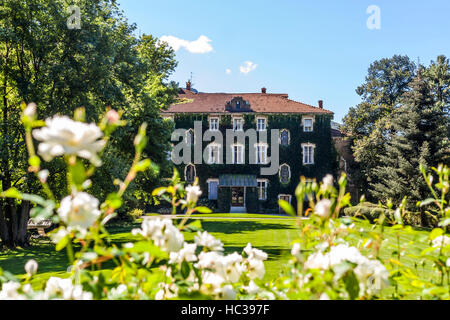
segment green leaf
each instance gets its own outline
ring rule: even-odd
[[[418,203],[420,203],[420,207],[422,207],[430,204],[435,202],[435,199],[433,198],[429,198],[427,199]]]
[[[344,277],[344,281],[346,290],[349,294],[351,300],[358,298],[360,289],[359,287],[359,283],[353,271],[351,271]]]
[[[195,210],[200,213],[206,214],[208,213],[212,213],[212,210],[207,207],[201,206],[197,207],[196,206]]]
[[[138,172],[142,172],[149,168],[151,166],[151,162],[150,159],[145,159],[139,162],[135,165],[135,170]]]
[[[184,261],[183,261],[181,265],[181,274],[184,279],[187,279],[189,277],[190,271],[190,266],[188,262]]]
[[[291,204],[284,200],[279,200],[278,202],[281,208],[288,214],[292,216],[296,216],[297,215],[294,209]]]
[[[39,157],[37,156],[32,156],[34,157],[30,157],[28,161],[29,165],[33,167],[38,167],[40,166],[40,162],[41,162]]]
[[[202,228],[201,220],[200,219],[196,219],[185,227],[185,231],[194,232],[200,231],[204,230]]]
[[[62,238],[58,243],[56,246],[55,250],[57,251],[61,251],[63,249],[68,245],[69,241],[69,237],[65,236],[67,237]]]
[[[430,240],[434,240],[436,238],[440,236],[444,233],[444,230],[440,228],[437,228],[433,229],[429,236]]]
[[[154,190],[153,189],[152,196],[160,196],[164,193],[166,192],[167,188],[163,187],[159,187],[161,188],[158,188]]]
[[[87,177],[86,172],[84,166],[81,161],[77,160],[75,164],[76,165],[70,166],[70,171],[73,183],[78,186],[82,185],[85,181]]]
[[[13,187],[14,188],[10,188],[4,192],[4,196],[8,198],[22,199],[22,195],[21,194],[17,189]]]
[[[122,205],[122,200],[120,196],[116,193],[111,193],[107,196],[106,203],[109,205],[107,206],[114,208],[112,209],[117,209],[121,207]]]

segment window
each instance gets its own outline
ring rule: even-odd
[[[304,132],[312,132],[313,130],[313,118],[304,118],[303,121]]]
[[[208,164],[219,164],[221,163],[220,154],[220,145],[216,144],[212,144],[208,146],[209,157],[208,158]]]
[[[243,129],[243,119],[241,118],[233,118],[233,130],[236,131],[242,131]]]
[[[292,196],[290,195],[284,194],[277,195],[279,200],[283,200],[289,203],[290,204],[291,204],[291,200]],[[282,213],[283,213],[283,210],[280,206],[279,208],[279,212]]]
[[[267,145],[265,144],[260,144],[256,145],[256,164],[267,164]]]
[[[280,166],[279,174],[280,178],[280,182],[285,184],[289,182],[290,180],[291,175],[290,168],[287,164],[284,164]]]
[[[257,180],[258,186],[258,199],[261,200],[267,200],[267,187],[268,181],[266,180]]]
[[[212,131],[218,131],[219,129],[219,118],[210,118],[210,126],[209,130]]]
[[[264,118],[257,118],[257,131],[265,131],[266,129],[266,119]]]
[[[240,109],[240,101],[236,101],[236,109]]]
[[[219,180],[215,179],[209,179],[208,182],[208,196],[209,200],[217,200],[218,196],[218,190]]]
[[[284,146],[286,146],[290,144],[290,133],[287,129],[283,129],[280,134],[280,144]]]
[[[315,145],[311,144],[302,144],[303,154],[303,164],[305,165],[310,164],[314,164],[314,155]]]
[[[232,163],[235,164],[243,164],[244,162],[244,150],[243,145],[232,145]]]
[[[192,164],[190,164],[186,166],[185,171],[185,178],[186,182],[191,183],[192,183],[195,181],[196,173],[195,166]]]

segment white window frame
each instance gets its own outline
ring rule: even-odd
[[[243,131],[244,124],[244,120],[243,117],[233,117],[232,120],[233,127],[233,131]],[[236,122],[234,121],[240,121],[240,128],[237,128],[236,130]]]
[[[279,171],[279,179],[280,183],[289,183],[291,179],[291,169],[289,165],[285,163],[281,165],[280,164]],[[281,171],[282,167],[287,167],[288,169],[289,174],[288,179],[288,181],[286,182],[282,182]]]
[[[279,140],[279,144],[282,145],[282,138],[281,133],[283,132],[287,132],[288,134],[288,142],[287,146],[290,145],[291,141],[291,135],[289,130],[287,129],[282,129],[280,132]]]
[[[268,144],[266,143],[259,143],[255,144],[255,153],[256,164],[267,164],[268,162]],[[259,156],[259,155],[262,155],[261,160]],[[260,151],[261,149],[261,153]]]
[[[244,145],[240,144],[233,144],[231,145],[232,151],[232,160],[233,164],[244,164],[244,156],[245,150]],[[241,152],[238,151],[238,155],[240,155],[239,159],[235,154],[235,147],[240,148]]]
[[[221,145],[216,143],[212,143],[207,146],[208,150],[208,164],[220,164],[222,163],[221,158]],[[213,161],[213,156],[212,158],[213,153],[212,152],[213,148],[217,148],[217,160],[215,161]]]
[[[302,124],[304,133],[305,132],[313,132],[314,130],[314,126],[315,118],[312,116],[306,116],[302,118]],[[307,120],[311,120],[311,127],[306,127],[305,123],[306,121]],[[307,128],[310,128],[310,130],[307,130]]]
[[[315,151],[316,145],[311,143],[305,143],[301,145],[302,147],[302,157],[303,165],[311,165],[315,164]],[[306,148],[311,148],[312,150],[311,155],[311,159],[307,159],[307,155]],[[307,161],[308,160],[310,161]]]
[[[220,117],[210,117],[209,120],[209,130],[212,131],[219,131],[220,125]],[[217,124],[216,122],[213,127],[213,120],[217,120]]]
[[[257,179],[257,186],[258,184],[257,190],[258,196],[258,200],[267,200],[267,194],[268,184],[268,180],[266,179]],[[261,190],[260,184],[261,184],[265,185],[261,188],[264,188],[264,195],[262,199],[260,196],[260,188]]]
[[[217,200],[218,198],[219,181],[219,179],[209,179],[207,180],[208,188],[208,199],[211,200]],[[212,199],[211,196],[211,182],[216,182],[217,184],[217,188],[216,193],[217,197],[216,199]]]
[[[191,166],[193,167],[194,171],[194,182],[196,177],[197,177],[196,170],[196,166],[194,164],[190,163],[185,166],[184,175],[186,183],[188,181],[187,178],[187,168]]]
[[[288,197],[289,201],[289,204],[293,203],[292,202],[292,195],[286,194],[279,194],[278,196],[278,200],[281,200],[281,197]]]
[[[265,131],[267,130],[268,122],[267,117],[257,117],[256,120],[256,127],[257,131]],[[259,123],[260,120],[263,120],[264,122],[264,128],[262,129],[260,128]]]

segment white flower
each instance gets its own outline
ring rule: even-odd
[[[51,298],[61,298],[65,300],[93,300],[93,295],[89,292],[84,292],[81,285],[73,285],[71,279],[63,279],[55,277],[51,277],[46,284],[45,293]]]
[[[61,227],[56,233],[52,233],[51,236],[52,241],[56,244],[69,234],[69,232],[63,227]]]
[[[333,184],[334,179],[332,175],[331,174],[327,174],[323,179],[323,186],[326,188],[334,185]]]
[[[205,272],[204,272],[202,276],[203,284],[209,285],[213,287],[214,288],[220,288],[225,281],[225,279],[216,273],[207,271]]]
[[[268,257],[267,253],[264,252],[258,249],[252,247],[250,243],[249,242],[245,248],[244,247],[244,252],[248,255],[249,259],[266,260]]]
[[[92,225],[100,216],[99,203],[98,199],[86,193],[82,192],[79,192],[74,195],[64,198],[61,202],[60,207],[57,212],[62,221],[70,228],[76,229],[80,231],[84,231]]]
[[[26,273],[30,276],[36,274],[36,273],[38,269],[38,263],[33,259],[29,260],[28,261],[25,265],[25,269]]]
[[[250,280],[249,285],[242,288],[249,294],[252,295],[257,294],[261,290],[259,286],[252,280]]]
[[[355,274],[359,280],[361,292],[366,292],[371,295],[375,294],[379,292],[383,289],[389,286],[389,273],[385,267],[380,261],[376,260],[367,260],[359,264],[354,270]]]
[[[218,296],[219,299],[224,300],[234,300],[236,297],[236,293],[231,285],[226,285],[219,289],[216,289],[214,293]]]
[[[109,123],[115,124],[120,120],[120,116],[118,112],[112,109],[106,113],[106,117]]]
[[[77,122],[65,116],[56,116],[46,120],[46,127],[39,129],[33,130],[33,135],[36,140],[42,141],[38,147],[38,153],[43,157],[45,161],[50,161],[55,157],[63,155],[76,155],[82,158],[87,159],[92,163],[98,167],[101,163],[97,153],[105,147],[105,140],[99,140],[103,135],[100,129],[94,124],[88,124],[81,122]]]
[[[197,260],[197,255],[196,257],[195,252],[197,247],[196,244],[192,244],[184,243],[184,247],[178,252],[171,252],[170,254],[170,258],[169,263],[172,264],[176,263],[181,264],[183,261],[192,262]]]
[[[187,203],[195,203],[197,202],[199,197],[202,193],[200,190],[199,186],[190,186],[186,187],[186,199]]]
[[[222,256],[217,262],[216,267],[216,272],[222,276],[227,282],[235,283],[239,281],[241,275],[244,270],[244,268],[241,263],[243,260],[242,256],[235,252],[234,253],[226,256]]]
[[[184,238],[182,233],[174,226],[171,219],[158,219],[147,218],[143,220],[141,227],[143,229],[136,229],[132,230],[133,235],[140,234],[145,237],[153,240],[155,244],[164,250],[168,252],[175,252],[179,251],[182,247],[184,242]]]
[[[45,170],[42,170],[38,172],[38,176],[41,182],[42,183],[46,183],[47,179],[49,175],[49,171],[47,169],[43,169]]]
[[[201,252],[198,257],[199,261],[195,265],[196,268],[203,269],[215,269],[218,262],[221,258],[223,256],[214,251],[210,251],[212,252]]]
[[[329,255],[325,255],[321,252],[315,252],[309,256],[307,260],[304,264],[304,268],[307,269],[320,269],[325,270],[329,269],[330,265],[330,260],[328,256]]]
[[[194,238],[195,243],[199,246],[202,246],[207,248],[212,251],[223,251],[223,244],[222,242],[211,235],[206,231],[203,232],[203,233],[199,231],[197,235]]]
[[[295,257],[297,260],[302,261],[303,257],[301,251],[301,247],[299,243],[294,243],[294,244],[291,250],[291,255]]]
[[[327,293],[323,292],[325,293],[322,293],[319,299],[320,300],[330,300],[330,298]]]
[[[251,258],[252,259],[247,259],[247,264],[246,264],[248,275],[249,278],[253,280],[257,278],[261,279],[263,278],[265,273],[265,269],[263,261],[259,259]]]
[[[121,284],[116,288],[112,288],[109,293],[108,297],[111,299],[117,299],[122,297],[126,294],[128,290],[126,285],[122,284]]]
[[[443,235],[441,235],[432,240],[432,246],[436,248],[446,247],[446,246],[450,245],[450,237]]]
[[[446,262],[446,266],[449,267],[450,267],[450,258],[448,258]]]
[[[347,261],[356,264],[361,264],[369,260],[361,254],[358,249],[354,247],[350,247],[345,244],[339,244],[339,245],[331,247],[329,252],[324,254],[320,251],[314,253],[310,255],[304,265],[305,269],[319,269],[326,270],[335,266],[345,261]]]
[[[27,106],[24,110],[24,115],[30,118],[34,118],[36,114],[36,105],[35,103],[31,103],[27,105]]]
[[[16,282],[10,281],[3,284],[2,289],[0,292],[0,300],[22,300],[26,298],[22,295],[18,293],[19,288],[20,290],[21,285]]]
[[[331,202],[329,199],[322,199],[315,205],[314,210],[315,214],[316,214],[323,219],[324,219],[328,218],[330,214]]]

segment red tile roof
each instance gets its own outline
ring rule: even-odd
[[[168,110],[162,111],[165,113],[229,113],[225,108],[226,104],[235,97],[242,97],[242,100],[249,101],[250,107],[250,112],[263,113],[296,113],[319,114],[335,114],[331,111],[327,110],[291,100],[289,99],[287,94],[242,93],[196,93],[185,89],[181,89],[178,98],[180,99],[179,103],[171,105]]]

